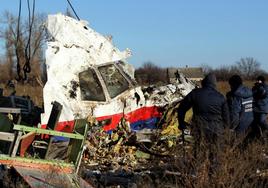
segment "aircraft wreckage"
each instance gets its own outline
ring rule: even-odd
[[[63,106],[58,125],[59,129],[66,129],[67,126],[71,130],[75,119],[94,117],[99,121],[105,131],[109,131],[115,129],[117,125],[123,117],[129,122],[132,130],[139,130],[144,128],[153,127],[157,120],[161,117],[161,113],[157,108],[179,100],[194,88],[194,85],[185,78],[181,76],[177,84],[172,84],[158,88],[150,93],[143,92],[140,86],[137,86],[134,76],[134,68],[129,64],[125,60],[131,56],[130,50],[121,51],[114,47],[110,37],[105,37],[91,29],[85,21],[78,21],[60,14],[48,17],[48,24],[47,28],[50,36],[46,53],[47,75],[48,79],[43,91],[45,112],[42,116],[42,125],[48,124],[49,113],[52,109],[51,102],[56,101]],[[163,96],[158,94],[163,92]]]
[[[33,106],[29,100],[18,96],[1,97],[0,104],[0,111],[4,114],[13,115],[18,122],[12,124],[13,129],[8,130],[8,134],[1,132],[5,137],[4,141],[10,142],[6,155],[1,154],[0,163],[13,166],[16,170],[31,186],[38,185],[49,185],[44,177],[44,171],[50,167],[61,164],[61,168],[55,171],[60,172],[67,172],[71,174],[77,172],[82,162],[88,167],[93,165],[104,165],[108,163],[132,163],[131,167],[135,166],[135,158],[147,158],[148,156],[134,146],[124,146],[125,143],[130,141],[133,135],[141,141],[149,141],[143,136],[158,128],[159,122],[166,118],[161,127],[163,136],[167,133],[174,134],[178,133],[176,118],[174,108],[164,111],[166,106],[174,106],[196,86],[182,75],[178,74],[177,82],[159,87],[143,88],[137,85],[134,76],[134,67],[126,62],[131,55],[130,50],[121,51],[113,45],[110,37],[105,37],[91,29],[85,21],[79,21],[61,14],[47,16],[48,20],[46,25],[48,37],[46,55],[47,81],[43,89],[44,105],[44,111],[41,115],[41,121],[38,125],[34,123],[28,123],[26,127],[20,124],[21,117],[17,118],[20,114],[23,120],[24,116],[31,117]],[[67,143],[63,150],[56,147],[59,142]],[[77,182],[86,187],[85,182],[76,178]],[[38,154],[30,152],[43,150]],[[31,147],[35,149],[28,153]],[[26,160],[26,156],[31,158]]]

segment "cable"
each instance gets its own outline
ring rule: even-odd
[[[67,0],[68,3],[75,15],[78,20],[80,21],[80,18],[78,16],[71,3],[69,0]]]
[[[25,63],[23,67],[24,74],[24,78],[22,79],[26,80],[27,78],[27,73],[30,73],[31,71],[30,60],[31,62],[31,42],[32,28],[34,23],[35,7],[35,0],[33,0],[32,11],[32,13],[31,14],[30,2],[31,1],[27,0],[28,10],[29,27],[29,34],[27,43],[25,49]]]
[[[21,0],[19,2],[19,13],[17,25],[17,34],[15,46],[16,49],[15,50],[17,61],[17,72],[18,78],[16,78],[19,82],[22,79],[21,72],[20,60],[19,55],[19,51],[18,46],[20,34],[20,26],[21,10],[21,4],[22,4]]]

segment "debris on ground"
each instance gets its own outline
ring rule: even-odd
[[[111,132],[104,131],[97,123],[97,121],[91,120],[91,127],[88,133],[88,137],[86,143],[87,149],[84,156],[84,161],[86,168],[90,169],[107,170],[116,170],[122,168],[128,170],[132,170],[147,164],[148,160],[153,160],[158,157],[172,157],[174,149],[178,144],[182,144],[181,139],[181,132],[178,128],[178,123],[176,115],[176,110],[179,104],[180,103],[167,109],[162,118],[159,122],[158,129],[145,129],[135,132],[130,130],[129,123],[122,118],[116,129]],[[190,120],[192,113],[191,111],[187,113],[187,118]],[[188,132],[186,132],[187,140],[191,140]]]

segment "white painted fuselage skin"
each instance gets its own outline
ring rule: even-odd
[[[59,102],[63,106],[59,122],[72,121],[81,118],[87,118],[88,116],[97,117],[109,116],[114,114],[118,114],[123,112],[127,114],[140,108],[153,106],[157,105],[161,106],[174,101],[190,92],[195,86],[184,79],[182,83],[175,85],[166,86],[168,91],[172,94],[178,90],[181,90],[181,96],[168,99],[164,99],[161,101],[145,99],[144,94],[139,86],[136,86],[134,82],[134,68],[126,62],[126,59],[131,56],[130,50],[121,51],[113,46],[110,38],[106,38],[89,27],[85,21],[79,21],[61,14],[55,15],[49,15],[47,24],[48,38],[46,54],[47,80],[43,91],[45,112],[41,117],[41,124],[46,126],[52,107],[51,103],[55,101]],[[88,70],[89,68],[95,71],[103,90],[105,97],[105,101],[96,101],[82,100],[81,89],[79,83],[79,73]],[[125,78],[129,85],[128,89],[112,98],[110,96],[102,76],[98,68],[107,65],[113,65]],[[124,62],[124,67],[119,66],[119,62]],[[78,83],[74,89],[74,83]],[[73,92],[73,97],[69,94]],[[139,99],[136,98],[138,94]]]

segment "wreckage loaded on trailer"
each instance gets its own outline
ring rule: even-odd
[[[96,119],[99,125],[106,131],[110,131],[116,128],[120,121],[123,119],[129,124],[131,129],[135,131],[141,130],[147,128],[156,128],[156,123],[162,115],[160,108],[179,100],[194,88],[194,85],[181,75],[177,83],[164,86],[148,90],[142,90],[140,86],[137,86],[134,76],[134,68],[125,61],[131,54],[129,50],[121,52],[112,45],[111,38],[103,36],[88,27],[86,21],[79,21],[61,14],[48,16],[47,28],[48,38],[46,55],[47,79],[43,92],[45,113],[41,115],[41,128],[37,128],[37,125],[23,126],[17,121],[9,133],[1,132],[1,140],[8,143],[8,148],[5,154],[1,154],[0,159],[0,163],[13,166],[18,174],[22,176],[30,186],[41,185],[52,186],[56,183],[60,185],[61,181],[53,181],[49,184],[47,179],[55,180],[56,177],[47,178],[49,168],[57,172],[62,180],[66,182],[70,181],[77,183],[73,187],[80,183],[87,187],[86,183],[79,179],[75,176],[82,158],[83,148],[87,134],[87,129],[88,125],[85,120],[91,121],[92,119]],[[9,108],[2,108],[2,114],[21,114],[15,103]],[[63,156],[55,146],[59,140],[67,142]],[[26,151],[30,146],[40,151],[37,160],[35,155],[26,156]],[[5,126],[8,120],[3,115],[0,119],[1,126]],[[6,120],[2,121],[1,118]]]

